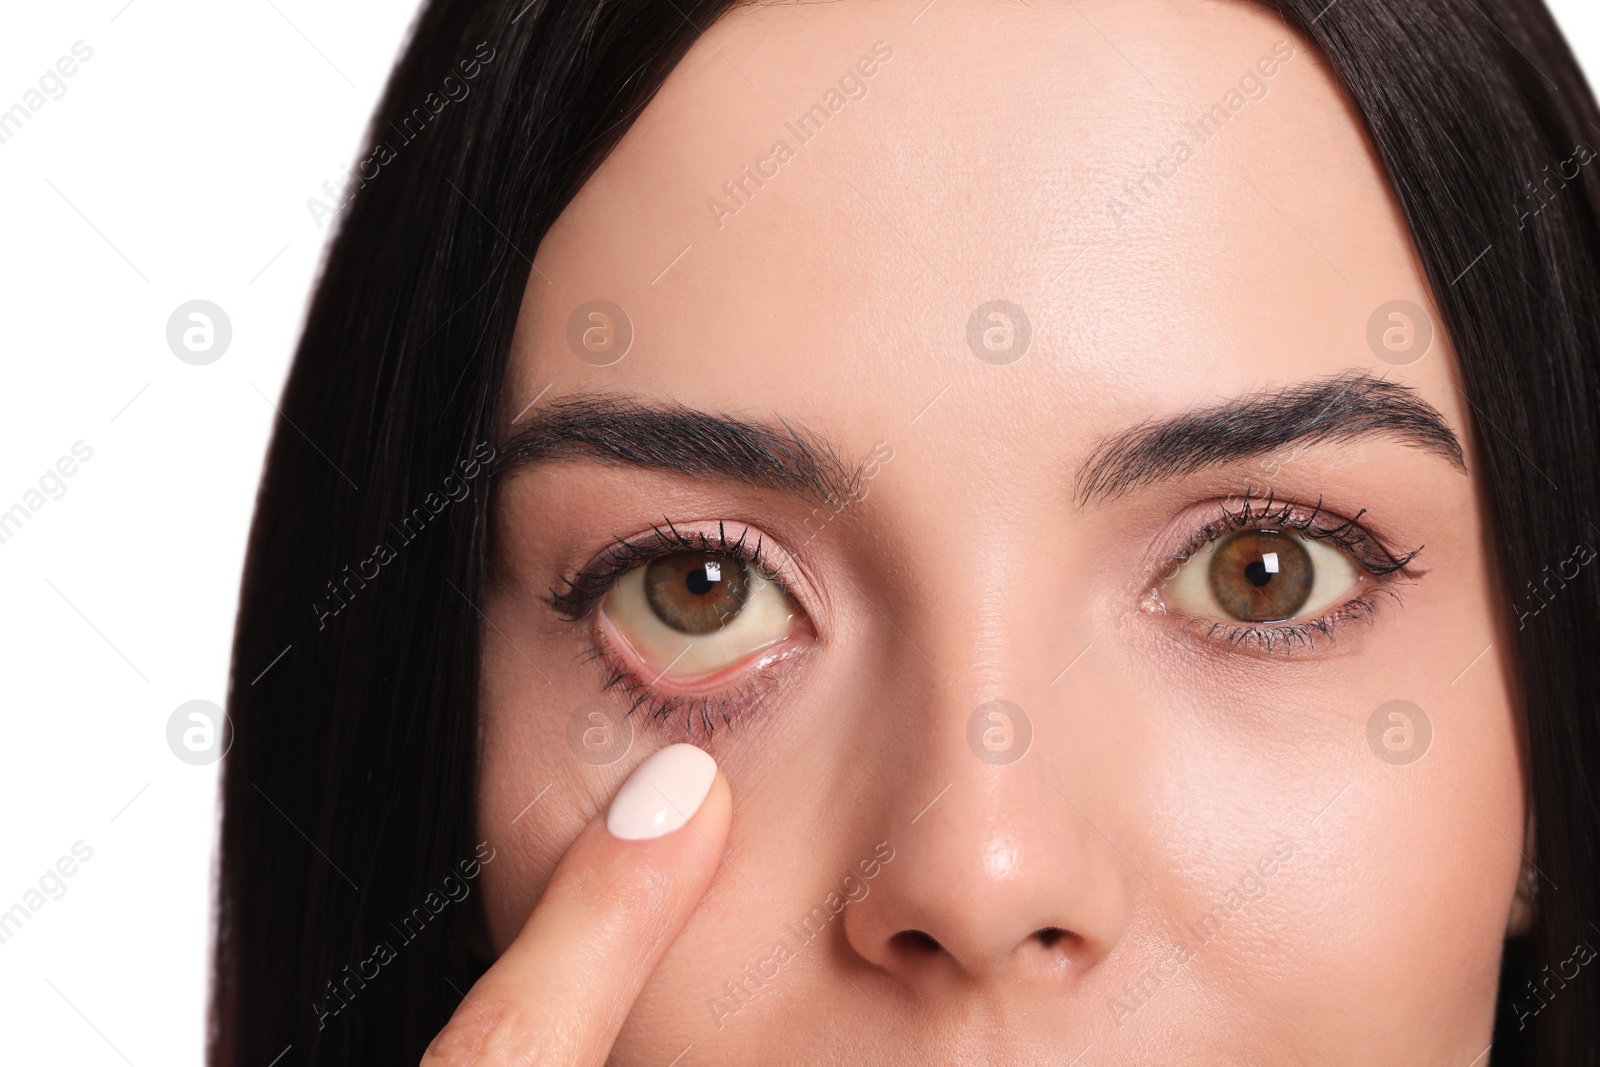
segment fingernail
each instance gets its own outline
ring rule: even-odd
[[[657,838],[678,830],[689,821],[708,795],[717,773],[717,763],[707,752],[691,744],[678,743],[654,753],[635,770],[615,796],[608,811],[606,825],[612,835],[622,840],[644,840]]]

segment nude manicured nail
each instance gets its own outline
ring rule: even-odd
[[[708,795],[717,773],[717,765],[710,755],[694,745],[678,743],[656,752],[635,770],[612,800],[606,819],[607,828],[614,837],[626,840],[643,840],[657,838],[678,830],[689,821]]]

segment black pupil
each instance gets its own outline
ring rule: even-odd
[[[702,595],[712,590],[713,584],[707,575],[705,568],[703,566],[689,572],[686,577],[686,584],[689,591],[696,595]]]
[[[1245,576],[1252,586],[1259,587],[1263,586],[1269,582],[1272,576],[1268,571],[1263,561],[1257,560],[1248,564],[1245,569]]]

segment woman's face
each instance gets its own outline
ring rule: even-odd
[[[639,1000],[613,1053],[616,1063],[1149,1063],[1177,1054],[1196,1064],[1471,1063],[1489,1045],[1499,960],[1522,857],[1524,810],[1507,607],[1496,586],[1468,405],[1405,226],[1352,110],[1305,40],[1252,6],[1168,2],[981,5],[959,0],[848,0],[734,10],[696,45],[538,247],[506,382],[505,424],[528,432],[529,458],[500,483],[484,652],[480,832],[498,851],[484,871],[489,934],[497,952],[512,940],[564,849],[638,762],[663,745],[689,739],[716,756],[734,791],[732,842],[715,884]]]

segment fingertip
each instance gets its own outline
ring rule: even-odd
[[[655,752],[636,768],[613,798],[606,815],[605,825],[613,837],[626,841],[640,841],[663,837],[680,829],[694,819],[720,780],[726,792],[726,783],[713,757],[703,749],[691,744],[677,743]]]

